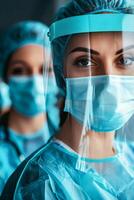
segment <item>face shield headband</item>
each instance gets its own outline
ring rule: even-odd
[[[66,18],[58,21],[54,23],[50,26],[49,35],[50,40],[51,42],[55,39],[60,37],[79,33],[104,32],[116,32],[120,31],[129,32],[134,32],[134,22],[133,24],[134,19],[134,15],[130,14],[87,14],[89,15],[84,15]]]

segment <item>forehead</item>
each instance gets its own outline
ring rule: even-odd
[[[79,46],[88,48],[99,49],[99,48],[102,49],[102,48],[105,49],[105,47],[111,47],[110,50],[111,48],[115,49],[115,47],[118,48],[122,48],[126,46],[133,45],[134,43],[134,33],[126,32],[104,32],[100,33],[90,33],[82,34],[72,35],[69,40],[68,43],[67,47],[67,51],[71,51],[74,48]]]
[[[38,62],[40,60],[42,62],[44,61],[44,57],[43,57],[45,49],[41,46],[37,45],[26,45],[24,46],[19,48],[14,52],[11,54],[9,61],[9,63],[19,61],[17,62],[24,61],[29,63],[32,62]]]
[[[24,46],[23,46],[17,49],[13,54],[14,56],[17,55],[22,54],[26,54],[27,56],[27,53],[36,52],[42,52],[43,51],[43,47],[38,45],[26,45]]]

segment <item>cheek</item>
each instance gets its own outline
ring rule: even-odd
[[[70,73],[71,64],[69,60],[70,59],[66,59],[65,61],[64,59],[63,68],[63,73],[64,77],[68,77],[68,73]]]

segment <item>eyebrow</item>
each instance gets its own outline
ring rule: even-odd
[[[27,65],[27,62],[22,60],[14,60],[9,62],[10,65],[17,64],[23,64]]]
[[[117,51],[115,54],[116,55],[123,53],[123,52],[134,48],[134,45],[130,45],[130,46],[123,48]]]
[[[96,55],[100,55],[99,52],[95,51],[95,50],[83,47],[77,47],[75,48],[68,53],[70,54],[76,52],[84,52]]]
[[[100,55],[99,52],[95,51],[95,50],[83,47],[77,47],[75,48],[68,53],[70,54],[76,52],[84,52],[96,55]],[[134,48],[134,45],[130,45],[130,46],[123,48],[117,51],[115,54],[116,55],[123,53],[123,52]]]
[[[8,65],[10,66],[11,65],[18,65],[16,64],[20,65],[19,64],[21,65],[30,66],[32,65],[27,62],[28,61],[20,60],[12,60],[14,61],[10,61]],[[42,66],[43,66],[43,62],[42,64],[39,65]]]
[[[17,67],[18,64],[19,68],[21,66],[26,66],[31,67],[31,65],[25,61],[23,60],[12,60],[14,61],[10,61],[8,65],[9,66],[13,66],[13,65]],[[19,65],[20,65],[20,66],[19,67]]]

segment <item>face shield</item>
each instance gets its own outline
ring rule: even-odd
[[[58,108],[61,114],[61,127],[58,138],[60,138],[65,145],[68,146],[76,161],[75,165],[76,169],[85,172],[92,168],[104,176],[111,173],[111,170],[115,172],[115,177],[118,177],[119,169],[121,170],[122,166],[131,166],[132,150],[128,147],[132,142],[133,135],[134,95],[134,91],[133,87],[134,83],[134,32],[133,15],[115,14],[87,14],[89,15],[76,16],[68,18],[55,22],[50,28],[49,35],[52,47],[53,65],[56,77],[57,84],[62,92],[62,102],[57,101]],[[125,173],[129,174],[129,179],[123,181],[129,181],[134,174],[129,172],[126,169]],[[46,62],[46,70],[51,65]],[[49,78],[47,70],[45,72],[45,76]],[[129,150],[131,153],[127,155]]]
[[[44,61],[43,72],[43,88],[45,92],[45,96],[44,101],[45,101],[44,105],[46,110],[47,115],[47,119],[50,133],[51,133],[51,137],[59,128],[59,110],[57,106],[58,89],[55,78],[55,73],[54,75],[52,60],[50,48],[50,44],[49,40],[45,40],[45,43],[49,48],[48,47],[46,52],[45,48],[43,54],[45,63]]]

